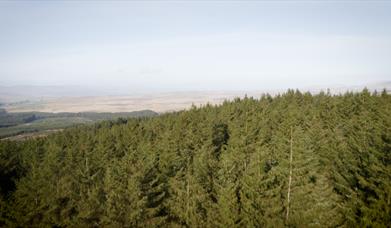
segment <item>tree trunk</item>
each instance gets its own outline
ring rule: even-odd
[[[292,146],[293,142],[292,133],[293,129],[291,126],[290,137],[290,156],[289,169],[290,167],[289,174],[288,190],[287,195],[287,204],[286,217],[286,221],[287,223],[289,218],[290,200],[291,183],[292,181],[292,169],[293,151]]]

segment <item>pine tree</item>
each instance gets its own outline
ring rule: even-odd
[[[140,188],[141,172],[143,164],[138,161],[134,151],[129,151],[122,160],[117,161],[113,161],[112,165],[108,168],[104,181],[104,188],[106,200],[104,218],[102,219],[105,226],[136,227],[142,223],[144,206],[147,199],[142,197],[142,193]]]

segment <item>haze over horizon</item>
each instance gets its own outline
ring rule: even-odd
[[[347,1],[336,2],[314,1],[291,2],[247,1],[243,2],[231,1],[175,1],[121,2],[34,1],[30,2],[0,2],[0,26],[2,33],[0,40],[0,85],[51,85],[64,86],[75,85],[93,88],[129,88],[135,92],[193,90],[256,90],[288,88],[304,88],[310,86],[349,85],[362,85],[391,80],[391,13],[391,2]]]

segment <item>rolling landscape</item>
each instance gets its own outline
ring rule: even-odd
[[[89,91],[87,95],[81,91],[88,91],[87,87],[80,87],[65,86],[61,87],[62,93],[58,92],[59,87],[53,86],[18,86],[0,87],[0,107],[10,113],[15,112],[50,112],[54,113],[65,112],[75,113],[80,112],[129,112],[143,110],[152,110],[159,113],[174,111],[178,111],[189,108],[193,105],[200,106],[208,103],[213,104],[221,104],[226,100],[232,100],[237,97],[243,98],[245,96],[259,97],[263,94],[277,95],[286,92],[286,89],[274,89],[246,90],[219,90],[189,91],[155,92],[132,94],[131,89],[125,90],[120,93],[110,90],[103,90]],[[300,88],[301,91],[317,94],[321,92],[329,92],[332,94],[342,94],[346,92],[359,92],[366,88],[372,92],[376,91],[380,92],[384,89],[391,92],[391,81],[384,81],[382,82],[364,84],[354,86],[338,85],[315,86]]]
[[[83,95],[81,87],[78,87],[78,91],[71,87],[62,87],[62,93],[54,92],[59,88],[52,86],[41,87],[33,86],[25,86],[21,87],[3,87],[0,94],[0,138],[17,140],[24,139],[31,137],[44,136],[54,132],[63,130],[65,128],[81,124],[93,124],[100,121],[107,120],[115,120],[119,118],[142,117],[149,117],[164,113],[184,110],[189,109],[193,106],[203,106],[208,104],[215,105],[219,105],[236,98],[241,98],[248,96],[257,98],[265,94],[273,96],[284,93],[284,90],[246,91],[198,91],[176,92],[156,93],[133,95],[118,95],[102,96],[100,91],[90,92],[89,96]],[[326,88],[305,88],[301,91],[307,91],[314,95],[327,91],[328,93],[336,95],[348,92],[360,92],[365,88],[372,92],[385,90],[388,94],[391,90],[391,82],[382,82],[363,86],[337,86]]]
[[[118,118],[145,117],[155,116],[158,113],[148,110],[117,113],[96,113],[90,112],[68,113],[56,113],[34,112],[20,112],[10,113],[5,110],[0,109],[0,139],[24,139],[23,135],[29,137],[39,135],[46,135],[49,133],[63,130],[65,128],[82,124],[91,124],[105,120],[117,120]]]
[[[171,228],[298,227],[374,227],[391,227],[391,27],[391,1],[261,1],[69,1],[54,1],[0,1],[0,180],[0,227],[167,227]]]

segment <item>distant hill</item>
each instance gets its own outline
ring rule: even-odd
[[[145,110],[132,112],[110,113],[96,113],[92,112],[70,113],[56,113],[34,112],[8,113],[5,109],[0,109],[0,138],[21,134],[21,133],[38,132],[56,129],[61,129],[80,124],[91,124],[99,121],[108,120],[116,120],[119,118],[127,118],[150,117],[158,115],[157,113],[150,110]]]

